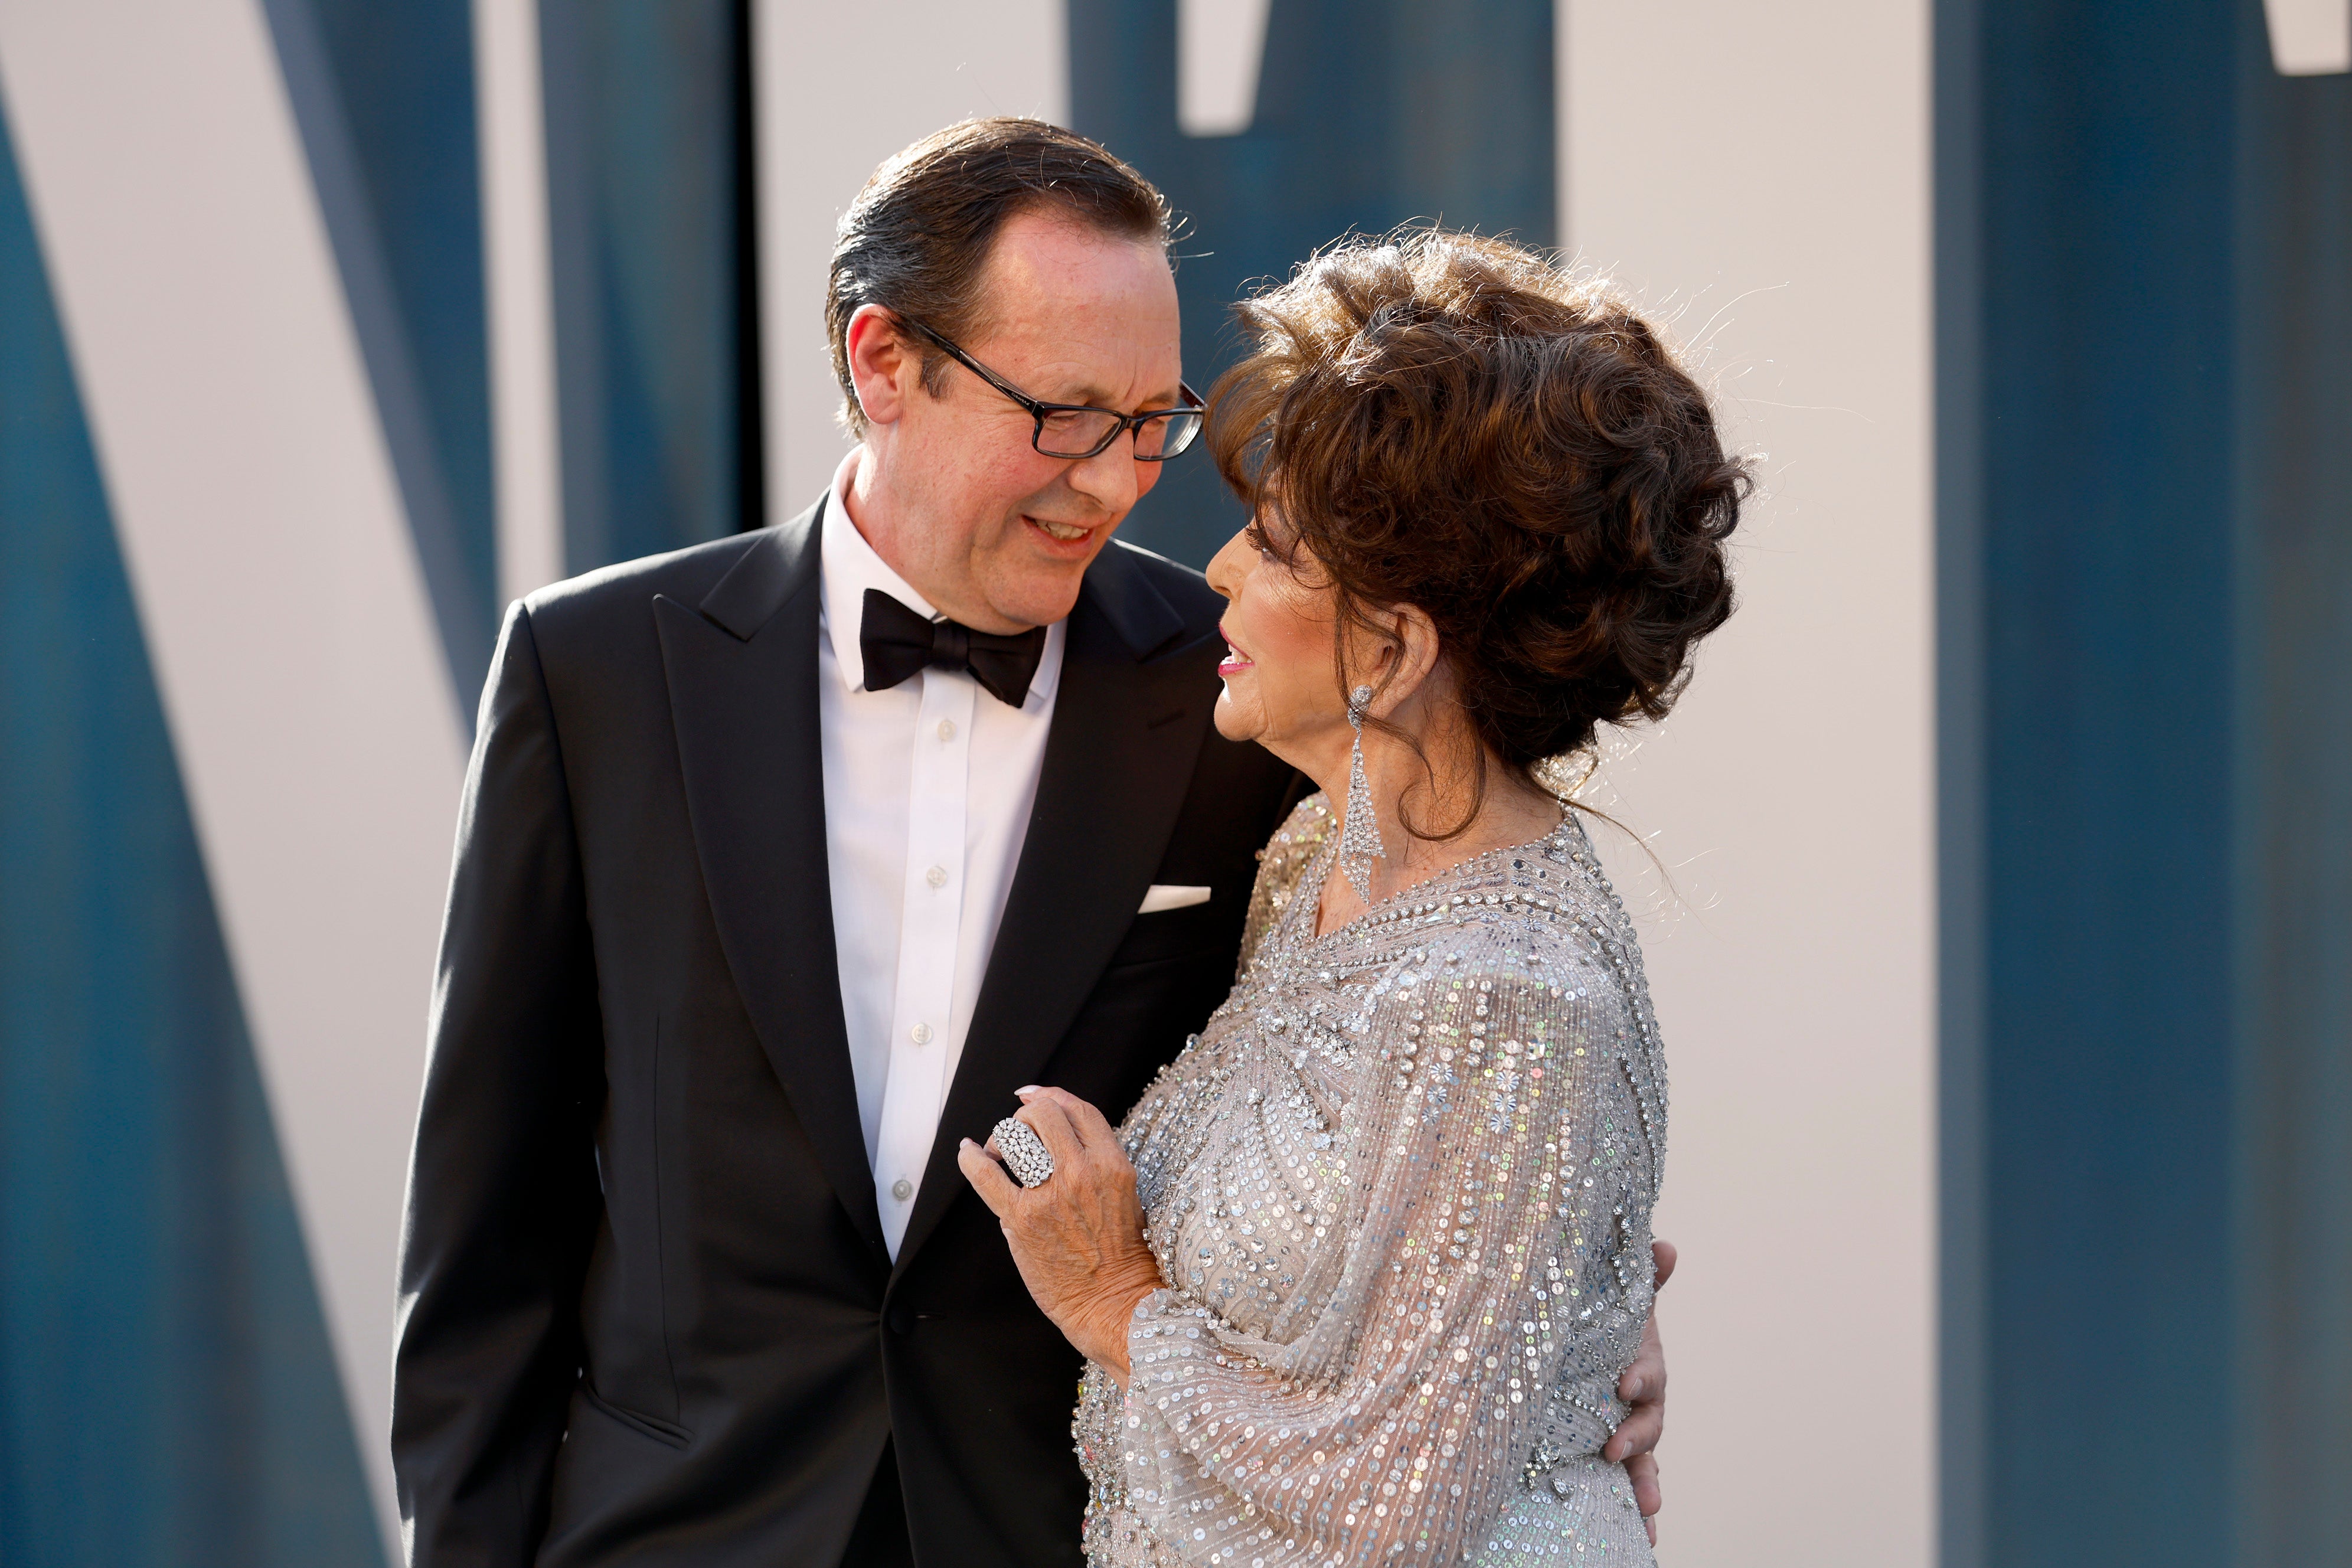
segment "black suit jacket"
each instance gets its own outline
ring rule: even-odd
[[[1069,1447],[1078,1357],[1026,1296],[995,1223],[954,1165],[960,1138],[983,1138],[1025,1082],[1060,1084],[1118,1116],[1228,990],[1256,851],[1300,788],[1297,775],[1257,748],[1223,742],[1212,729],[1221,603],[1195,574],[1115,543],[1089,569],[1074,612],[1034,812],[961,1059],[896,1267],[883,1246],[844,1031],[829,904],[816,684],[818,508],[780,527],[606,570],[540,593],[509,612],[479,716],[446,920],[404,1239],[392,1445],[418,1568],[620,1563],[789,1568],[837,1563],[887,1438],[892,1438],[921,1564],[1074,1564],[1085,1488]],[[1210,886],[1207,905],[1138,917],[1150,882]]]

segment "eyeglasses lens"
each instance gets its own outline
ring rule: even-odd
[[[1045,456],[1075,458],[1091,458],[1108,447],[1125,422],[1113,413],[1091,410],[1058,410],[1046,416],[1036,436],[1036,448]],[[1201,429],[1202,418],[1198,412],[1180,411],[1145,420],[1136,430],[1135,456],[1141,460],[1160,460],[1179,454],[1189,447]]]
[[[1035,444],[1044,456],[1079,458],[1090,456],[1107,445],[1121,421],[1109,412],[1088,410],[1058,410],[1047,415],[1037,433]]]
[[[1190,446],[1202,428],[1202,417],[1198,413],[1181,412],[1158,417],[1147,422],[1138,435],[1138,456],[1165,458],[1179,455]]]

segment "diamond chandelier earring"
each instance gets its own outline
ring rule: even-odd
[[[1347,719],[1355,731],[1349,791],[1338,858],[1344,874],[1362,901],[1370,903],[1370,883],[1373,859],[1385,858],[1365,770],[1362,738],[1364,721],[1373,689],[1367,684],[1355,687],[1349,694]]]

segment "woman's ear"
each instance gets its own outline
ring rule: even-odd
[[[1433,620],[1418,607],[1407,604],[1382,613],[1388,622],[1373,668],[1374,694],[1370,710],[1383,720],[1411,700],[1436,668],[1442,651]]]
[[[881,307],[870,304],[860,307],[853,315],[845,334],[846,358],[857,399],[869,425],[887,426],[896,423],[920,373],[921,360],[906,341],[893,314]]]

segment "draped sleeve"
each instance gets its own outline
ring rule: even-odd
[[[1126,1504],[1163,1550],[1187,1563],[1317,1564],[1460,1562],[1549,1462],[1596,1450],[1622,1415],[1612,1385],[1635,1352],[1653,1294],[1647,1220],[1662,1153],[1663,1110],[1654,1137],[1632,995],[1597,926],[1508,919],[1438,933],[1364,984],[1358,1011],[1339,1026],[1356,1040],[1355,1080],[1339,1131],[1338,1245],[1307,1315],[1269,1338],[1242,1333],[1194,1292],[1162,1289],[1135,1310],[1118,1447]]]

